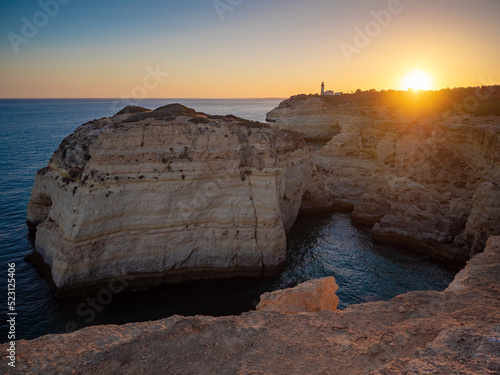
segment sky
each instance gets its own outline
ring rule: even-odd
[[[302,93],[318,93],[323,80],[327,89],[344,92],[373,89],[403,89],[404,78],[414,70],[424,71],[432,80],[431,89],[500,84],[500,0],[198,0],[1,0],[0,5],[0,98],[257,98],[272,97],[283,98]]]

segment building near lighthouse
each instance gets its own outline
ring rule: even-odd
[[[321,95],[334,95],[334,91],[331,90],[325,91],[325,87],[324,82],[322,82],[321,89]]]

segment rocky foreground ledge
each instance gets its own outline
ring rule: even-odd
[[[246,374],[325,374],[353,375],[360,374],[383,375],[418,374],[472,374],[491,375],[500,373],[500,237],[491,237],[484,252],[474,257],[444,292],[413,292],[398,296],[389,301],[354,305],[342,311],[303,312],[291,315],[265,311],[256,311],[237,316],[216,318],[210,317],[173,317],[159,321],[129,324],[122,326],[94,326],[69,334],[44,336],[33,341],[17,341],[18,360],[16,369],[5,367],[8,374],[213,374],[221,375]],[[8,349],[5,343],[1,348],[4,353]]]
[[[295,221],[306,186],[311,177],[313,168],[311,157],[302,137],[292,132],[271,129],[268,125],[231,116],[210,116],[174,103],[151,111],[143,108],[128,107],[112,117],[93,121],[83,125],[64,140],[46,167],[37,173],[28,208],[27,223],[36,234],[35,251],[30,260],[44,273],[61,295],[74,293],[85,289],[96,289],[113,279],[125,278],[131,287],[148,287],[171,282],[204,278],[240,276],[265,276],[277,272],[286,260],[286,233]]]

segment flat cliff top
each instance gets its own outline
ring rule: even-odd
[[[490,101],[480,102],[477,110],[473,111],[468,107],[464,107],[463,103],[471,99],[462,95],[456,98],[450,93],[446,94],[437,92],[425,92],[418,94],[407,92],[361,92],[359,93],[336,96],[307,95],[303,94],[293,96],[283,101],[274,110],[269,112],[268,117],[272,118],[275,113],[286,110],[287,116],[292,117],[303,112],[308,107],[310,114],[324,115],[325,113],[341,115],[359,116],[365,118],[366,122],[381,121],[399,123],[436,123],[464,128],[478,126],[494,129],[498,132],[500,128],[500,101],[491,103]],[[500,85],[496,90],[493,99],[500,96]]]
[[[413,292],[401,295],[387,302],[366,303],[352,306],[343,311],[288,315],[266,312],[252,312],[241,315],[217,318],[200,316],[192,317],[173,317],[159,321],[129,324],[122,326],[95,326],[66,335],[50,335],[34,340],[17,342],[18,361],[16,369],[8,368],[7,374],[41,373],[46,374],[91,374],[95,373],[118,374],[162,373],[181,374],[383,374],[498,374],[500,368],[500,237],[491,237],[484,252],[474,257],[445,292]],[[5,343],[1,350],[8,350]]]

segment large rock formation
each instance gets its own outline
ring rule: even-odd
[[[282,102],[279,106],[268,113],[265,119],[276,128],[295,131],[303,135],[306,141],[327,142],[334,136],[338,134],[345,121],[351,121],[351,119],[340,116],[334,111],[332,105],[326,102],[319,97],[313,96],[298,95]]]
[[[28,210],[27,222],[36,232],[34,263],[49,265],[43,268],[61,293],[79,287],[96,287],[110,279],[126,277],[130,285],[152,286],[160,283],[186,279],[227,276],[262,276],[276,272],[285,261],[286,240],[285,235],[295,220],[312,168],[311,157],[302,138],[294,133],[270,129],[268,125],[248,121],[232,116],[208,116],[179,105],[169,105],[151,112],[139,107],[126,108],[114,117],[93,121],[83,125],[63,141],[47,167],[37,173]]]
[[[331,99],[314,96],[299,96],[284,102],[288,117],[300,119],[306,106],[310,106],[311,112],[318,111],[318,122],[326,116],[339,118],[341,129],[321,151],[313,151],[317,172],[309,185],[303,200],[302,211],[309,212],[328,210],[351,211],[353,220],[373,227],[374,240],[408,246],[435,258],[464,261],[483,249],[488,236],[500,233],[500,117],[444,116],[440,114],[432,116],[409,115],[377,108],[371,110],[346,100],[344,104],[328,104]],[[325,105],[311,104],[325,99]],[[332,98],[342,103],[341,98]]]
[[[18,341],[15,346],[19,356],[15,368],[5,367],[6,374],[150,374],[285,374],[391,375],[410,374],[478,374],[491,375],[500,373],[500,236],[490,239],[484,252],[474,257],[445,292],[413,292],[398,296],[390,301],[353,305],[342,311],[326,311],[291,315],[256,311],[237,316],[221,317],[173,317],[159,321],[129,324],[121,326],[93,326],[70,334],[45,336],[31,341]],[[8,352],[9,343],[1,346],[2,353]]]

